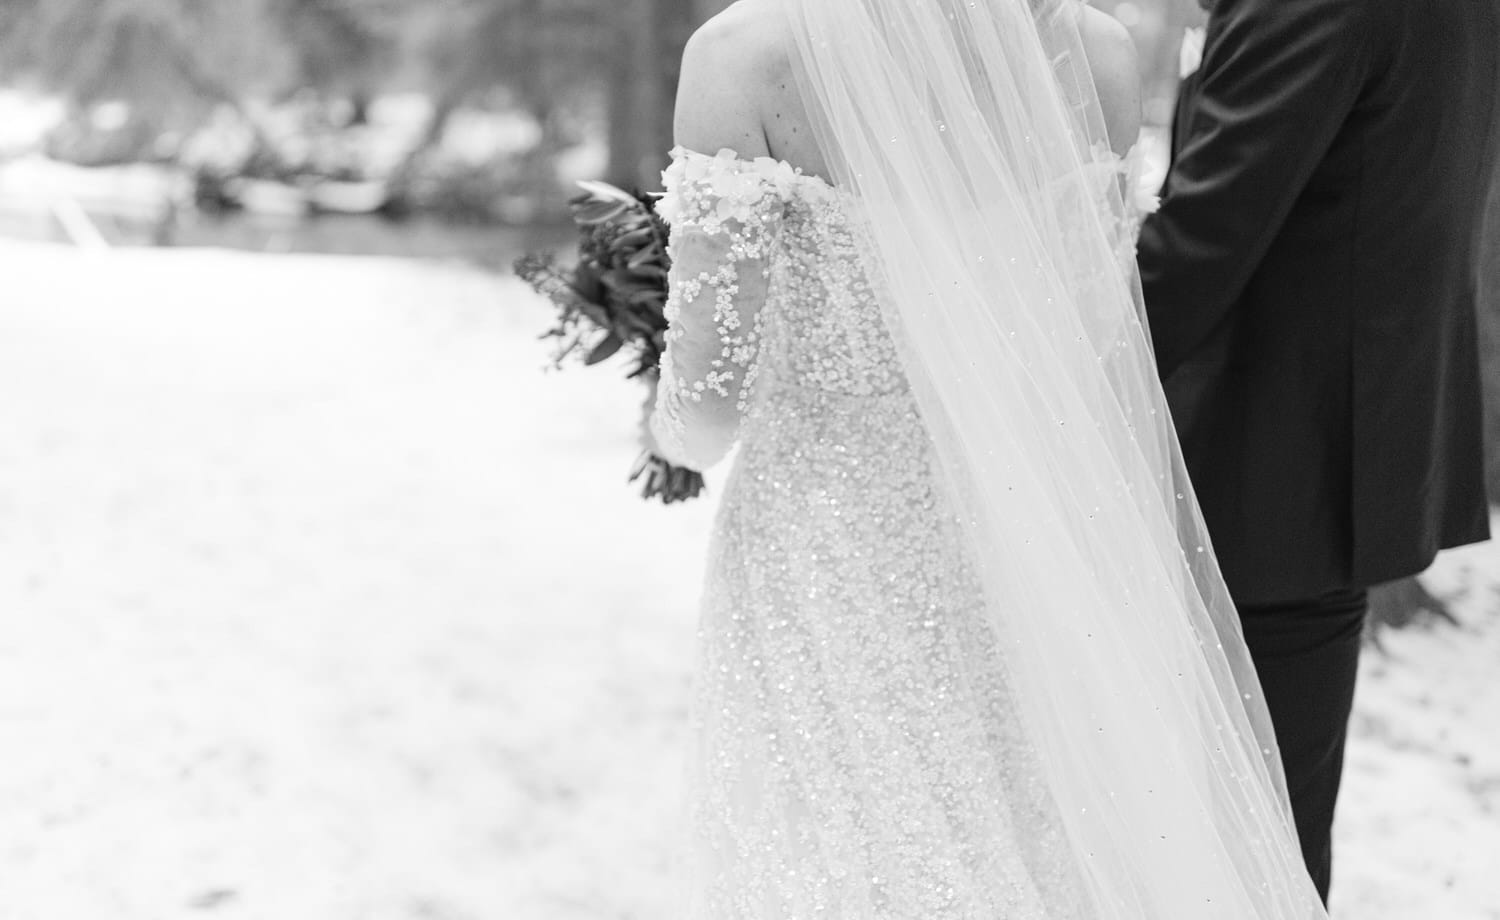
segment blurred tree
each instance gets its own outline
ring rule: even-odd
[[[596,110],[610,76],[611,47],[618,43],[609,27],[610,0],[437,0],[415,10],[408,18],[412,55],[423,62],[420,80],[431,95],[433,110],[424,134],[396,172],[404,178],[420,172],[432,149],[441,141],[454,112],[465,104],[498,105],[524,109],[540,128],[539,142],[520,162],[520,184],[542,202],[544,211],[561,212],[553,171],[557,153],[577,140],[575,127],[590,109]]]
[[[418,49],[427,62],[427,79],[434,96],[434,114],[423,146],[439,141],[453,111],[462,103],[505,86],[545,125],[552,102],[568,95],[573,80],[586,83],[598,73],[590,27],[573,7],[596,5],[589,3],[548,0],[439,0],[417,14]],[[559,28],[572,19],[579,30]]]
[[[444,0],[421,11],[416,29],[427,60],[435,107],[425,146],[438,141],[454,108],[502,88],[532,114],[544,132],[538,158],[545,159],[567,143],[564,126],[581,110],[602,109],[606,116],[610,157],[607,178],[624,185],[651,185],[671,142],[671,110],[682,43],[698,20],[694,0]]]
[[[0,77],[28,81],[63,95],[80,113],[106,101],[128,103],[130,120],[149,141],[170,130],[197,127],[217,106],[232,106],[255,130],[255,120],[246,103],[257,97],[273,98],[305,88],[350,99],[357,119],[392,55],[400,17],[412,0],[239,0],[205,3],[194,0],[0,0]]]
[[[625,40],[616,52],[615,74],[611,84],[610,163],[608,178],[619,185],[654,188],[672,142],[672,118],[683,45],[697,23],[696,0],[620,0],[614,9],[621,20],[617,33]]]
[[[727,7],[734,0],[694,0],[694,12],[697,23],[705,22]]]
[[[408,0],[251,0],[264,6],[267,18],[280,34],[286,64],[279,80],[283,89],[307,88],[349,100],[352,122],[364,123],[370,99],[395,66],[398,48],[397,39],[412,3]]]
[[[137,106],[140,114],[158,119],[200,115],[203,109],[222,104],[240,105],[247,84],[258,83],[266,72],[264,29],[267,21],[257,2],[199,3],[192,0],[3,0],[0,4],[0,77],[29,79],[61,94],[80,107],[107,101],[125,101]]]

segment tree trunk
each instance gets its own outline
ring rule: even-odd
[[[615,62],[615,74],[610,86],[609,181],[627,187],[655,188],[672,142],[672,114],[682,45],[693,23],[693,0],[618,0],[618,34],[623,38]]]
[[[610,150],[609,181],[627,187],[642,185],[643,161],[651,148],[650,136],[659,122],[658,108],[661,104],[653,77],[657,69],[655,57],[654,0],[617,0],[616,13],[619,18],[616,33],[620,37],[610,89]]]
[[[733,0],[691,0],[696,22],[700,24],[725,9]]]
[[[627,39],[617,46],[608,91],[608,138],[609,160],[606,179],[614,184],[628,187],[635,184],[637,169],[635,162],[638,156],[636,143],[638,113],[634,110],[638,90],[632,81],[634,60],[634,35],[621,30],[620,34]],[[638,5],[639,0],[619,0],[619,9],[623,11],[629,5]]]
[[[657,10],[663,44],[657,64],[660,94],[665,103],[657,130],[658,136],[663,142],[657,151],[661,166],[665,166],[665,154],[673,145],[675,100],[678,87],[683,49],[688,39],[699,24],[696,18],[695,0],[657,0]],[[657,175],[653,174],[652,186],[659,184]]]

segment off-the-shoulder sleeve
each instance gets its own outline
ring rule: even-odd
[[[772,160],[742,161],[726,150],[713,157],[677,149],[664,177],[665,194],[657,210],[670,225],[669,252],[672,262],[665,313],[669,324],[651,430],[660,453],[673,463],[701,470],[721,460],[732,446],[758,376],[762,310],[768,289],[771,255],[781,223],[787,188],[795,172]]]

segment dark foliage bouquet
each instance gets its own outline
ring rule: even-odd
[[[554,360],[558,367],[571,357],[580,358],[585,365],[597,364],[625,349],[631,354],[632,368],[627,377],[645,381],[648,401],[655,390],[667,323],[664,313],[667,291],[667,226],[655,213],[650,197],[600,182],[583,182],[584,193],[569,203],[573,218],[581,233],[577,261],[572,268],[560,266],[553,254],[527,254],[514,265],[517,274],[558,308],[556,323],[542,335],[558,342]],[[698,496],[704,481],[697,471],[675,466],[647,448],[641,455],[630,474],[630,482],[644,477],[643,498],[658,498],[668,504]]]

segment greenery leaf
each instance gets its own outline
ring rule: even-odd
[[[623,341],[617,336],[612,331],[590,350],[584,361],[585,365],[594,365],[614,355],[623,346]]]
[[[628,207],[618,202],[589,200],[576,203],[572,205],[573,217],[576,222],[583,225],[593,225],[606,223],[616,218]]]
[[[640,206],[640,201],[636,196],[612,184],[596,180],[580,180],[576,184],[593,198],[602,201],[612,201],[632,207]]]

